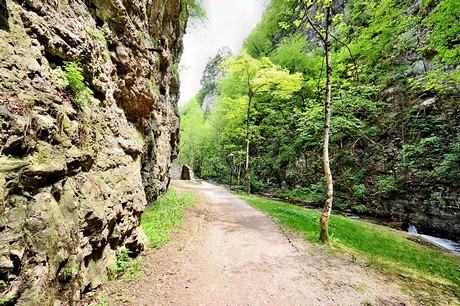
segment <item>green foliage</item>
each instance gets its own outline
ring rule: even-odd
[[[67,278],[73,276],[78,272],[79,266],[79,262],[76,260],[70,260],[65,266],[63,270],[63,276]]]
[[[104,47],[107,47],[108,45],[107,39],[106,37],[107,33],[103,30],[105,29],[94,28],[88,25],[85,25],[84,28],[85,30],[88,34],[89,35],[94,38],[101,42]]]
[[[228,76],[221,84],[223,96],[227,94],[231,98],[246,97],[248,100],[250,95],[269,93],[275,98],[282,100],[290,99],[294,93],[300,89],[302,78],[302,74],[291,74],[285,69],[272,63],[269,58],[264,57],[259,60],[252,57],[243,49],[239,55],[228,60],[223,64],[227,71]]]
[[[186,23],[186,22],[189,18],[196,19],[204,20],[206,17],[206,12],[204,8],[201,0],[183,0],[182,3],[182,9],[179,17],[180,23],[183,27]]]
[[[415,172],[415,169],[422,169],[426,173],[430,173],[439,162],[439,157],[438,157],[444,146],[442,138],[435,136],[431,136],[429,137],[423,138],[416,144],[408,145],[404,145],[402,150],[403,160],[403,166],[407,167],[410,172]]]
[[[301,34],[297,34],[283,39],[282,43],[278,46],[270,57],[273,62],[287,68],[291,71],[299,72],[303,72],[307,74],[315,74],[321,69],[322,59],[322,55],[318,52],[310,51],[311,49],[305,35]]]
[[[378,184],[380,190],[384,193],[390,192],[398,189],[398,184],[399,180],[393,175],[390,175],[386,176],[380,176],[378,177],[377,186]]]
[[[126,271],[126,268],[127,264],[132,260],[129,256],[130,251],[125,247],[122,247],[117,254],[117,258],[115,263],[116,264],[108,268],[108,269],[110,273],[113,277],[117,277],[121,275]]]
[[[441,196],[437,196],[436,199],[437,199],[439,204],[441,207],[445,207],[446,205],[446,199]]]
[[[366,197],[367,189],[365,185],[363,184],[359,184],[357,185],[353,185],[352,190],[353,188],[353,196],[358,197],[356,198],[362,199]]]
[[[439,166],[435,170],[435,174],[439,180],[453,184],[455,186],[460,186],[460,132],[457,132],[455,137],[454,137],[449,145],[450,149],[448,153],[444,154],[441,162]],[[460,131],[460,128],[457,129]]]
[[[453,292],[457,292],[460,288],[460,263],[455,255],[450,255],[437,249],[427,247],[408,240],[408,234],[390,229],[386,227],[333,215],[330,224],[333,245],[350,251],[368,260],[375,266],[417,281],[425,281],[443,288],[448,288]],[[315,211],[284,203],[269,200],[254,196],[242,197],[252,205],[273,217],[282,225],[300,232],[307,241],[318,242],[320,212]]]
[[[354,212],[359,213],[363,213],[367,212],[367,207],[363,205],[354,205],[356,206],[352,206],[351,208]]]
[[[130,278],[137,278],[140,274],[139,269],[141,258],[133,259],[130,257],[131,251],[125,247],[122,247],[118,252],[116,261],[114,265],[108,267],[108,271],[109,279],[115,279],[121,276],[124,276]]]
[[[186,164],[192,167],[195,174],[199,177],[209,175],[212,169],[204,168],[204,164],[208,164],[209,151],[214,151],[210,144],[212,140],[211,128],[209,124],[206,120],[196,98],[192,98],[184,107],[182,107],[180,112],[181,118],[181,129],[180,146],[181,150],[176,162],[182,164]]]
[[[175,227],[182,226],[185,213],[187,208],[195,202],[195,198],[193,194],[189,193],[179,194],[174,189],[170,189],[164,196],[150,205],[143,214],[141,220],[141,225],[149,241],[149,246],[155,248],[160,246],[169,241],[169,236],[171,232]]]
[[[198,176],[217,178],[228,182],[230,171],[230,164],[229,155],[233,154],[234,158],[233,162],[240,170],[244,159],[246,144],[246,122],[248,102],[251,98],[250,119],[250,131],[251,148],[260,148],[266,136],[275,131],[271,128],[275,120],[279,122],[281,114],[270,111],[269,104],[275,104],[282,105],[289,102],[294,92],[300,89],[302,76],[298,74],[291,74],[286,70],[272,63],[268,58],[254,59],[244,51],[238,55],[229,59],[222,64],[226,71],[224,78],[219,82],[218,87],[219,96],[212,114],[204,113],[200,108],[196,99],[192,99],[188,104],[181,109],[182,122],[181,135],[181,145],[182,151],[178,159],[179,162],[191,165]],[[282,167],[280,158],[288,158],[289,150],[277,155],[276,168]],[[252,183],[257,185],[262,189],[266,184],[257,177],[258,173],[252,176]],[[263,158],[252,161],[257,164],[266,162]],[[288,141],[285,137],[279,141]],[[264,118],[262,123],[259,118]],[[278,136],[282,131],[277,131]]]
[[[441,60],[450,65],[457,64],[460,62],[460,26],[458,22],[453,22],[460,20],[460,1],[440,1],[439,3],[424,21],[428,25],[432,27],[432,31],[429,37],[429,48],[436,50],[437,53],[435,59]]]
[[[277,196],[285,198],[286,197],[292,199],[300,199],[313,202],[324,202],[326,198],[326,189],[325,184],[321,182],[316,184],[312,184],[308,187],[299,187],[292,190],[284,189],[277,193]]]
[[[65,62],[64,65],[64,74],[68,83],[68,88],[72,94],[78,94],[83,91],[84,91],[86,87],[84,82],[84,78],[82,74],[84,69],[80,67],[77,63],[73,62]]]
[[[3,297],[0,297],[0,305],[9,305],[9,303],[11,303],[16,297],[16,295],[7,295]]]
[[[90,89],[86,85],[84,81],[83,70],[81,66],[74,62],[64,62],[63,74],[67,82],[67,86],[66,87],[69,92],[74,96],[72,101],[75,105],[80,106],[89,101],[89,98],[92,93]]]

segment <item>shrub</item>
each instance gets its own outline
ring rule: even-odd
[[[182,2],[182,10],[180,14],[180,25],[184,25],[188,18],[198,19],[202,20],[206,18],[206,12],[204,8],[201,0],[186,0]]]
[[[64,268],[63,273],[64,277],[68,278],[74,275],[78,272],[79,266],[79,262],[76,260],[72,260],[68,262]]]
[[[391,175],[387,176],[379,176],[378,179],[377,184],[381,190],[381,192],[389,192],[395,190],[397,190],[397,186],[398,180],[395,176]]]
[[[284,190],[278,193],[278,196],[283,197],[287,197],[307,200],[316,202],[320,202],[325,201],[326,197],[326,188],[322,182],[318,182],[307,187],[299,187],[292,190]]]
[[[73,94],[77,94],[85,90],[86,87],[84,83],[84,78],[82,74],[83,70],[77,63],[73,62],[64,62],[64,75],[68,83],[67,85],[67,89]]]

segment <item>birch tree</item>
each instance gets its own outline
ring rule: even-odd
[[[331,43],[332,9],[332,0],[321,0],[313,1],[309,0],[303,2],[305,13],[305,17],[308,23],[315,32],[317,37],[321,42],[323,46],[325,54],[326,75],[326,79],[324,107],[324,125],[323,154],[322,152],[324,173],[326,180],[326,199],[320,219],[320,240],[328,245],[330,242],[328,226],[333,204],[333,179],[330,165],[329,144],[330,137],[331,111],[332,79]],[[314,20],[310,17],[309,9],[314,5],[320,9]],[[323,23],[323,28],[318,24]]]

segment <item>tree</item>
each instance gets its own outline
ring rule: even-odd
[[[322,43],[324,48],[326,65],[326,81],[324,111],[324,129],[323,152],[323,165],[326,182],[326,199],[320,219],[320,238],[324,243],[329,244],[330,242],[328,227],[328,223],[332,209],[333,203],[333,179],[330,165],[329,148],[330,133],[331,113],[332,74],[331,49],[331,36],[332,14],[332,0],[325,0],[323,1],[317,1],[317,5],[325,11],[324,16],[324,21],[325,25],[323,30],[320,29],[318,25],[314,23],[310,16],[307,7],[305,15],[309,24],[311,26]],[[313,1],[307,1],[306,3],[311,5]]]
[[[181,4],[182,7],[181,12],[179,17],[180,23],[182,26],[186,26],[187,22],[189,18],[194,19],[198,19],[202,21],[203,21],[207,18],[205,9],[204,8],[201,0],[183,0]]]
[[[224,64],[229,75],[227,79],[223,81],[222,88],[223,94],[228,93],[230,98],[237,99],[243,97],[247,100],[246,109],[246,118],[245,122],[246,128],[246,161],[245,165],[246,185],[247,193],[251,194],[250,156],[250,123],[251,107],[256,96],[263,93],[269,93],[274,98],[285,100],[290,99],[293,93],[300,89],[302,80],[302,74],[291,74],[286,70],[272,63],[269,59],[265,57],[258,60],[253,58],[244,50],[237,56],[230,59]],[[234,92],[239,90],[240,92]]]
[[[204,118],[203,113],[199,106],[196,98],[192,98],[187,104],[182,107],[180,112],[181,118],[181,122],[180,153],[178,157],[178,163],[187,164],[192,167],[197,176],[201,177],[202,173],[202,165],[206,149],[206,140],[208,137],[208,128]]]

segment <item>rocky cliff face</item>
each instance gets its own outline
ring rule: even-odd
[[[229,47],[224,47],[219,50],[215,56],[209,59],[203,72],[202,78],[200,82],[202,86],[197,96],[198,97],[198,101],[202,110],[206,116],[213,111],[217,98],[219,95],[218,83],[220,82],[224,75],[224,70],[221,66],[222,63],[230,57],[232,52]]]
[[[179,84],[176,66],[182,51],[181,1],[165,0],[0,0],[0,162],[0,297],[21,305],[75,304],[84,290],[98,285],[121,247],[125,246],[133,253],[139,253],[144,246],[144,235],[139,226],[140,216],[148,202],[154,199],[167,188],[170,162],[177,154],[178,117],[177,106]]]

